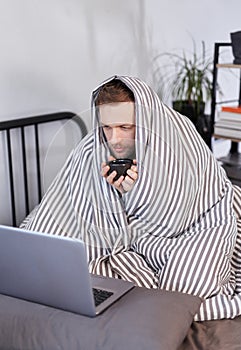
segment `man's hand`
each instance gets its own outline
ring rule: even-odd
[[[134,158],[133,163],[134,163],[131,167],[131,168],[127,170],[127,174],[124,178],[124,176],[119,176],[118,180],[114,181],[115,176],[117,175],[117,171],[113,171],[110,175],[106,175],[110,169],[109,165],[105,163],[102,163],[101,176],[105,177],[107,181],[107,182],[113,186],[122,194],[131,190],[133,187],[138,178],[137,163],[137,162]],[[109,156],[109,161],[113,160],[116,158],[110,157]]]

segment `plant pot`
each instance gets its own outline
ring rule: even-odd
[[[186,116],[193,122],[195,126],[197,125],[197,121],[199,116],[204,114],[205,104],[202,100],[202,102],[183,100],[177,100],[173,101],[173,109]]]
[[[234,59],[233,63],[236,64],[241,64],[241,31],[238,31],[230,34],[231,38],[232,49],[233,53]]]

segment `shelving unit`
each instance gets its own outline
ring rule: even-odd
[[[241,65],[228,63],[223,63],[225,64],[216,64],[216,67],[219,68],[239,68],[240,70],[241,66]]]
[[[241,142],[241,134],[240,138],[224,137],[220,135],[214,133],[215,118],[216,112],[216,108],[217,104],[225,104],[234,102],[241,106],[241,65],[237,64],[227,63],[219,63],[220,48],[225,47],[231,47],[231,43],[221,43],[217,42],[219,43],[215,43],[214,51],[213,74],[213,83],[211,103],[211,133],[215,138],[219,138],[228,139],[232,141],[230,150],[228,155],[220,158],[219,159],[222,163],[228,175],[233,182],[241,187],[241,153],[239,153],[239,142]],[[238,98],[232,100],[217,102],[216,98],[217,92],[217,88],[218,70],[221,69],[240,69],[240,80],[239,87]]]

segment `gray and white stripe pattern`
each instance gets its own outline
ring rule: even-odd
[[[112,78],[120,79],[133,91],[135,98],[136,128],[136,149],[139,177],[133,189],[122,196],[100,176],[100,167],[102,162],[107,160],[108,148],[104,141],[99,123],[98,112],[93,106],[99,87],[93,93],[92,103],[93,119],[93,130],[73,151],[37,209],[25,225],[28,229],[83,239],[86,242],[90,271],[95,273],[133,281],[136,285],[151,288],[162,288],[200,296],[204,299],[199,312],[195,317],[196,321],[235,317],[241,313],[241,192],[239,188],[233,187],[223,171],[188,119],[164,105],[150,88],[137,78],[117,76]]]

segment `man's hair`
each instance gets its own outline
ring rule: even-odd
[[[112,80],[101,87],[100,87],[96,100],[95,105],[100,105],[109,103],[126,102],[133,102],[135,101],[133,92],[121,81],[117,79]]]

